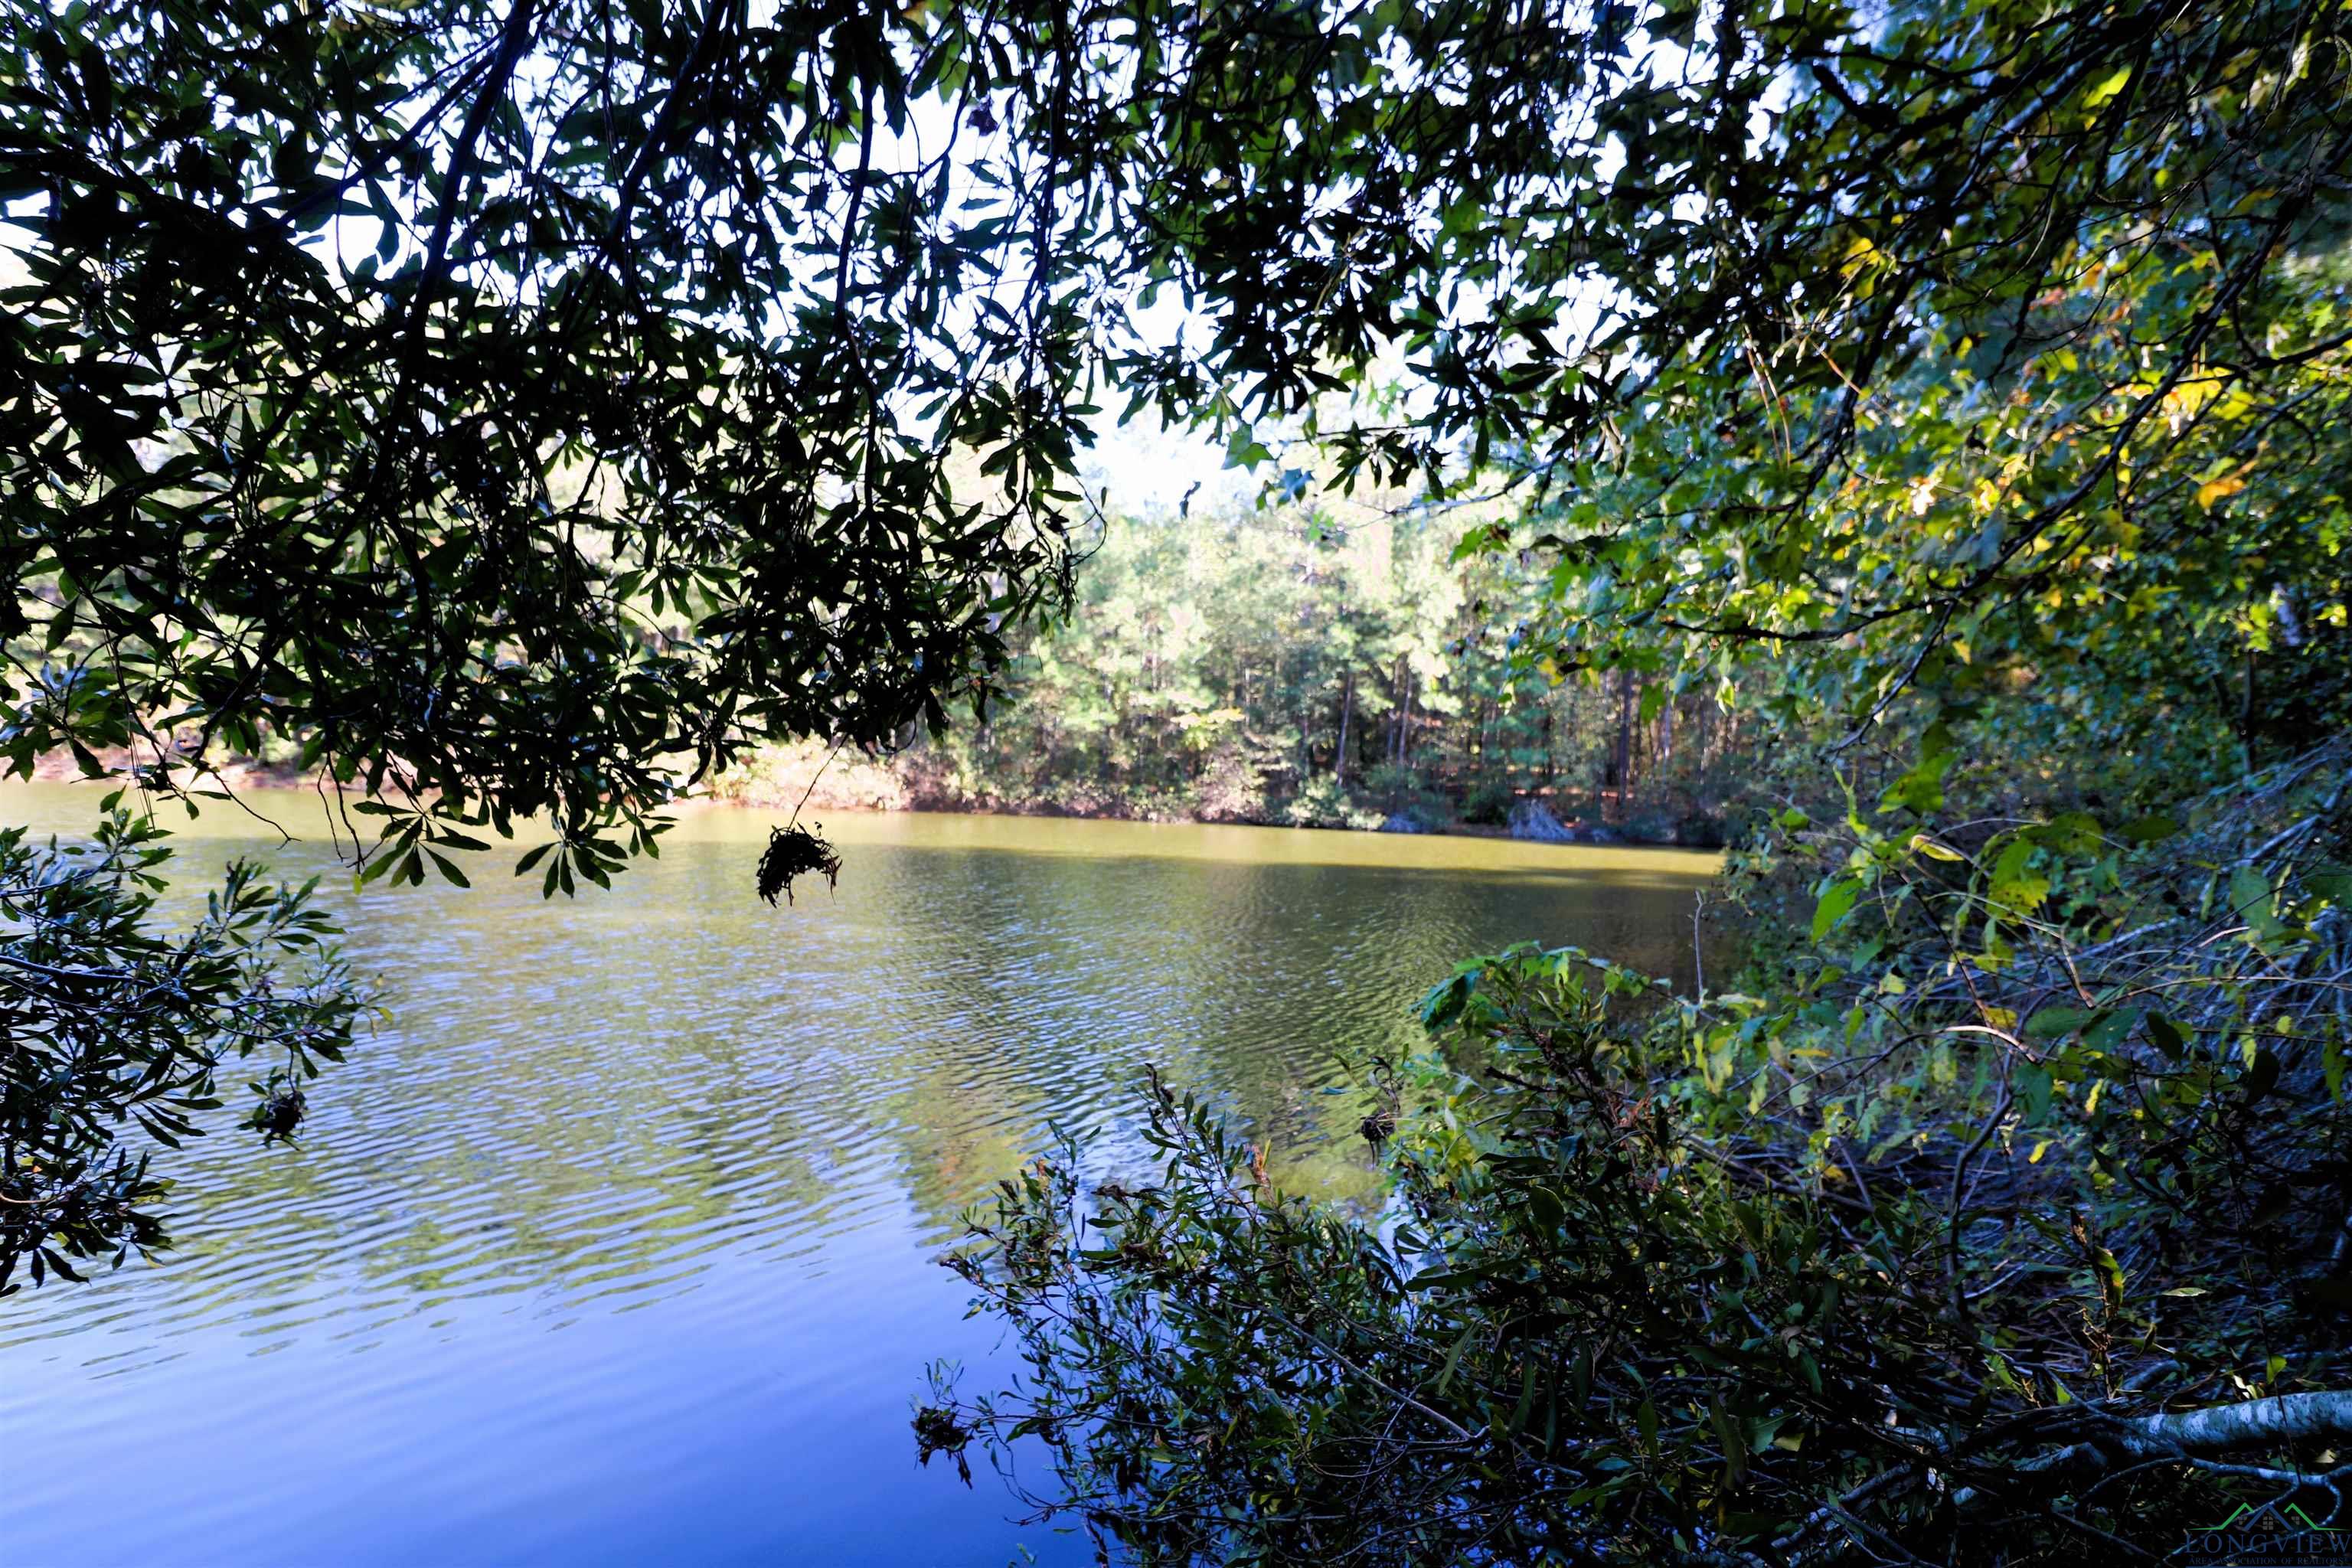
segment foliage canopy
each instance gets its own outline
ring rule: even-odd
[[[2292,2],[2167,10],[1923,5],[1866,26],[1839,7],[1131,4],[970,9],[434,4],[290,10],[248,2],[16,12],[0,116],[20,257],[4,363],[16,631],[61,657],[18,677],[13,760],[193,731],[254,748],[262,725],[300,741],[306,757],[463,821],[551,812],[566,834],[549,877],[610,867],[651,809],[757,739],[813,733],[884,747],[958,694],[985,704],[1005,620],[1052,609],[1066,591],[1074,462],[1102,401],[1212,423],[1250,461],[1283,429],[1321,439],[1341,476],[1466,483],[1496,464],[1545,495],[1530,532],[1559,555],[1558,652],[1614,659],[1609,630],[1697,632],[1754,647],[1859,644],[1853,707],[2031,622],[2080,638],[2254,595],[2305,634],[2302,581],[2340,531],[2340,505],[2294,448],[2336,418],[2336,176],[2347,148],[2335,13]],[[1407,378],[1390,398],[1328,407],[1402,353]],[[2146,652],[2192,684],[2196,657]]]

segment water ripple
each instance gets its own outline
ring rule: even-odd
[[[530,882],[479,876],[476,892],[344,893],[353,957],[391,984],[394,1018],[317,1089],[301,1146],[264,1150],[233,1131],[201,1141],[178,1160],[187,1246],[166,1264],[0,1302],[0,1434],[12,1458],[0,1519],[15,1563],[784,1561],[1003,1564],[1017,1539],[1047,1561],[1078,1561],[1065,1540],[1003,1523],[1004,1501],[909,1469],[904,1404],[931,1355],[989,1356],[985,1326],[961,1321],[961,1289],[923,1258],[954,1233],[956,1214],[1061,1124],[1105,1132],[1117,1161],[1143,1063],[1213,1091],[1265,1142],[1276,1172],[1325,1190],[1370,1190],[1339,1058],[1412,1042],[1410,1003],[1460,955],[1520,938],[1580,942],[1668,972],[1684,966],[1696,858],[1238,830],[896,817],[833,823],[849,862],[839,894],[771,912],[748,887],[761,821],[710,816],[604,895],[547,904]],[[83,798],[14,792],[20,814],[87,812]],[[317,846],[271,851],[281,872],[333,869]],[[232,847],[191,840],[190,858],[223,858]],[[233,1476],[190,1459],[235,1455]]]

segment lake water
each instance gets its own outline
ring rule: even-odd
[[[1278,1178],[1333,1194],[1372,1194],[1341,1057],[1414,1041],[1413,1002],[1459,958],[1521,939],[1579,943],[1688,979],[1691,902],[1713,857],[1449,838],[929,816],[829,818],[846,863],[840,888],[772,911],[751,890],[767,814],[699,812],[609,891],[554,902],[478,857],[472,889],[349,890],[302,795],[253,795],[302,838],[289,846],[224,806],[181,830],[184,875],[247,852],[289,874],[328,871],[356,960],[388,984],[392,1018],[316,1087],[300,1146],[268,1148],[226,1130],[175,1156],[182,1247],[167,1260],[0,1300],[0,1561],[11,1564],[772,1563],[971,1565],[1085,1561],[1077,1541],[1011,1520],[1011,1500],[983,1468],[974,1490],[916,1464],[907,1420],[927,1361],[959,1356],[982,1379],[999,1342],[934,1256],[957,1237],[957,1213],[1062,1122],[1101,1131],[1115,1165],[1142,1064],[1213,1092],[1270,1148]],[[65,784],[0,791],[0,819],[85,830],[95,794]]]

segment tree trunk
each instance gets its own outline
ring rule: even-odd
[[[1708,780],[1711,698],[1702,698],[1696,710],[1696,734],[1694,775],[1694,796],[1696,806],[1702,813],[1712,816],[1713,810]]]
[[[1400,766],[1410,766],[1410,749],[1412,737],[1412,709],[1418,685],[1408,664],[1406,670],[1403,721],[1399,739],[1398,762]]]
[[[1392,713],[1390,736],[1384,751],[1385,759],[1392,763],[1401,763],[1405,720],[1405,697],[1406,664],[1403,656],[1400,655],[1395,665],[1391,680]]]
[[[1344,788],[1346,775],[1356,673],[1351,666],[1346,676],[1342,710],[1334,761],[1334,778],[1337,784]]]
[[[1633,684],[1631,668],[1620,668],[1620,710],[1614,768],[1618,808],[1621,818],[1626,811],[1632,763],[1632,737],[1633,705]]]

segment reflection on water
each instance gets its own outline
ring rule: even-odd
[[[1276,1171],[1328,1192],[1370,1191],[1339,1058],[1413,1040],[1411,1003],[1457,958],[1521,938],[1582,943],[1669,973],[1687,973],[1690,897],[1712,859],[1676,852],[1570,849],[1474,840],[942,816],[839,817],[826,825],[848,860],[839,891],[771,911],[751,891],[763,816],[712,812],[693,816],[611,891],[553,903],[485,864],[474,888],[343,893],[352,956],[391,986],[393,1020],[315,1091],[301,1147],[269,1150],[226,1131],[177,1155],[184,1247],[166,1263],[0,1301],[0,1555],[12,1563],[783,1562],[982,1565],[1083,1561],[1076,1542],[1007,1521],[1003,1493],[916,1470],[905,1420],[922,1363],[942,1353],[985,1362],[995,1342],[929,1256],[953,1237],[955,1214],[1061,1121],[1118,1136],[1142,1063],[1214,1093],[1271,1145]],[[190,863],[260,851],[280,873],[335,872],[321,833],[288,846],[218,807],[183,836]],[[71,832],[88,825],[91,793],[58,785],[0,794],[0,816]],[[299,797],[284,797],[289,826],[314,827]]]

